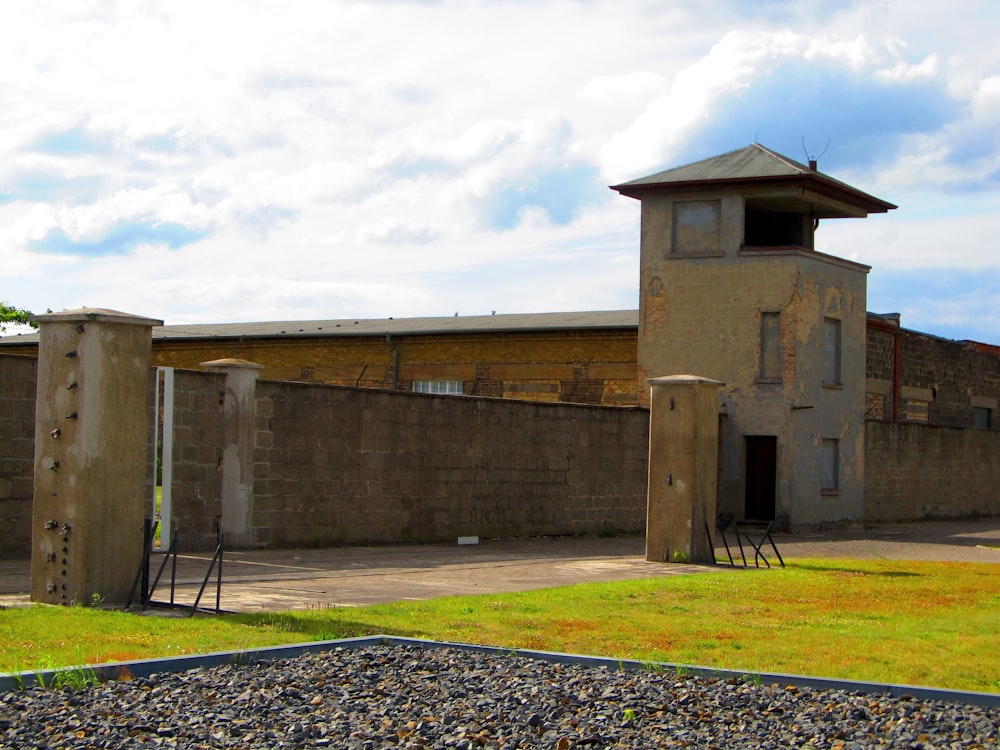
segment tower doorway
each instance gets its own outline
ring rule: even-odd
[[[746,476],[745,501],[745,519],[769,521],[775,519],[776,467],[776,444],[777,440],[775,436],[745,436]]]

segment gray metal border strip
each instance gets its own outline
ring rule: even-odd
[[[146,677],[158,673],[178,672],[230,664],[242,664],[290,658],[305,654],[324,652],[336,648],[353,649],[376,645],[398,645],[426,648],[451,648],[501,656],[518,656],[551,662],[629,671],[661,671],[703,678],[758,680],[763,684],[778,684],[817,689],[888,695],[892,697],[911,696],[916,699],[954,702],[991,708],[1000,708],[1000,693],[965,691],[899,684],[857,681],[778,673],[727,670],[701,666],[619,659],[533,650],[525,650],[382,635],[314,642],[247,650],[216,652],[207,654],[128,661],[8,674],[0,674],[0,691],[14,691],[19,689],[52,684],[59,674],[85,669],[92,672],[100,680],[112,680],[126,674],[132,677]]]

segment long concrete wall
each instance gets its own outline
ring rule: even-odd
[[[1000,516],[1000,432],[992,430],[947,428],[917,424],[868,421],[866,425],[866,446],[865,521],[892,521],[980,516]]]
[[[253,523],[256,542],[279,545],[315,545],[435,541],[467,536],[554,535],[642,530],[645,522],[648,415],[645,411],[514,402],[509,400],[430,396],[359,389],[266,382],[258,383]]]
[[[37,372],[37,361],[34,357],[0,356],[0,557],[27,557],[30,553],[34,459],[35,409]]]

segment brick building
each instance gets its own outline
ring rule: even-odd
[[[262,364],[262,380],[320,383],[408,391],[424,391],[527,400],[630,407],[639,404],[638,345],[638,310],[367,320],[336,320],[165,326],[153,328],[153,365],[204,371],[201,363],[233,356]],[[955,341],[904,328],[899,316],[866,314],[866,420],[913,422],[949,427],[1000,429],[1000,346],[972,341]],[[37,355],[37,335],[0,336],[0,354]]]

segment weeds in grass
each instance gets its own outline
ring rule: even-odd
[[[666,668],[662,663],[653,661],[642,661],[641,666],[642,670],[654,674],[660,675],[666,672]]]
[[[258,626],[264,628],[270,629],[281,632],[292,632],[298,630],[298,625],[293,614],[285,614],[276,613],[269,614],[259,621]]]
[[[78,664],[60,669],[54,666],[51,658],[47,658],[38,664],[34,670],[16,669],[13,678],[18,689],[22,691],[27,688],[26,676],[34,677],[34,684],[43,690],[50,689],[55,690],[80,689],[101,683],[101,678],[94,669],[84,664],[82,657]]]
[[[59,690],[70,688],[77,690],[97,685],[101,683],[100,677],[94,669],[83,665],[78,665],[60,670],[54,673],[50,682],[50,688]]]
[[[250,663],[250,656],[246,651],[240,650],[230,656],[229,663],[235,666],[245,665]]]
[[[34,677],[34,684],[43,689],[48,687],[45,671],[51,671],[52,667],[48,664],[43,665],[42,662],[38,662],[35,669],[26,668],[20,663],[15,664],[12,676],[19,691],[22,691],[31,686],[25,678],[30,677]]]

